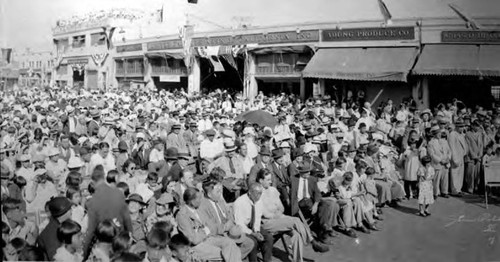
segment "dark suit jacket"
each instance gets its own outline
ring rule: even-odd
[[[89,136],[93,136],[98,134],[99,130],[99,127],[98,123],[94,120],[90,120],[87,128]]]
[[[198,207],[198,212],[200,216],[205,224],[210,230],[211,234],[216,235],[222,235],[225,233],[224,228],[224,224],[220,223],[218,216],[217,211],[211,203],[208,198],[204,197],[201,202],[199,209]],[[222,198],[222,201],[218,203],[227,220],[233,220],[233,215],[231,209],[228,207],[226,202]]]
[[[249,186],[253,183],[257,182],[256,181],[256,178],[257,174],[260,170],[264,168],[264,166],[260,160],[258,160],[256,164],[253,166],[252,167],[248,176],[247,182]],[[268,163],[267,167],[270,171],[270,166]]]
[[[271,171],[273,175],[272,176],[272,185],[279,191],[280,195],[280,199],[287,212],[289,211],[290,197],[290,193],[289,195],[291,185],[290,178],[288,174],[287,169],[286,167],[279,167],[278,164],[273,161],[270,166]]]
[[[58,220],[52,217],[51,216],[49,222],[45,228],[38,237],[37,242],[37,246],[43,250],[48,261],[52,261],[57,249],[61,246],[61,242],[57,239],[57,230],[60,224]]]
[[[190,211],[186,205],[182,205],[176,216],[176,220],[178,225],[178,229],[180,233],[181,233],[189,240],[192,245],[197,245],[204,241],[208,237],[203,228],[206,226],[204,224],[201,220],[200,222],[201,216],[200,214],[200,219],[197,218],[193,212]]]
[[[137,166],[138,166],[142,169],[148,169],[149,157],[150,153],[150,149],[143,149],[143,148],[140,150],[134,149],[132,152],[131,156]]]
[[[299,210],[298,199],[298,189],[299,185],[300,175],[295,175],[291,177],[290,203],[291,201],[291,212],[292,216],[297,214]],[[310,196],[314,203],[320,202],[321,198],[321,194],[319,189],[317,185],[317,178],[315,177],[309,176],[308,181],[308,191]]]
[[[120,225],[120,229],[132,232],[133,229],[129,211],[123,194],[119,189],[111,187],[106,184],[102,184],[97,187],[95,192],[91,199],[87,202],[88,212],[88,227],[84,245],[84,252],[88,252],[96,229],[99,223],[106,219],[116,220]]]

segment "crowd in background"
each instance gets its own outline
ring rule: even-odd
[[[400,202],[417,199],[420,217],[430,216],[433,202],[470,194],[483,194],[483,170],[491,161],[500,160],[500,111],[468,106],[455,100],[432,109],[418,110],[410,98],[396,105],[393,100],[382,101],[375,110],[360,92],[355,98],[350,92],[343,100],[325,96],[302,100],[293,95],[282,94],[248,99],[219,90],[205,95],[176,92],[127,91],[97,92],[41,89],[36,88],[29,91],[3,92],[0,106],[0,141],[2,221],[2,260],[7,261],[252,261],[272,261],[274,245],[281,242],[291,261],[303,261],[304,246],[311,245],[315,252],[328,252],[334,238],[343,235],[354,238],[380,230],[384,208],[398,208]]]

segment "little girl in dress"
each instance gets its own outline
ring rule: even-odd
[[[435,169],[430,165],[431,159],[428,155],[422,158],[422,166],[418,169],[417,173],[419,184],[419,193],[418,197],[419,209],[419,216],[425,217],[431,215],[429,211],[429,205],[434,203],[433,190],[433,186],[432,182],[435,175]]]

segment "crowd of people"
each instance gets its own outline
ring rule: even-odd
[[[419,206],[418,216],[431,216],[430,205],[438,199],[482,193],[482,173],[490,161],[500,160],[500,111],[488,111],[480,107],[470,108],[457,101],[439,105],[434,109],[418,110],[409,99],[396,106],[392,100],[382,101],[376,110],[361,96],[337,100],[329,96],[301,100],[293,95],[256,96],[253,100],[219,91],[203,95],[161,91],[157,92],[141,91],[86,92],[66,89],[36,89],[29,91],[4,92],[1,97],[0,140],[2,223],[2,261],[162,261],[251,261],[273,261],[273,245],[280,240],[291,261],[303,261],[304,246],[311,245],[315,252],[328,252],[335,238],[344,235],[355,238],[361,233],[366,234],[382,230],[383,208],[398,208],[399,202],[416,198]],[[247,120],[245,112],[256,110],[257,117]],[[269,114],[275,119],[269,123]]]

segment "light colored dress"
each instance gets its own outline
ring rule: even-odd
[[[422,167],[418,169],[417,175],[419,178],[419,190],[418,203],[426,205],[435,203],[434,202],[433,191],[433,179],[435,175],[435,171],[433,167],[429,166],[430,167]]]

